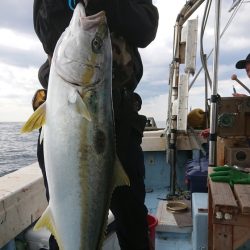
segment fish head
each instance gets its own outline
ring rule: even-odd
[[[68,83],[83,87],[89,87],[89,86],[100,82],[104,73],[106,63],[111,60],[111,44],[109,32],[106,19],[105,12],[103,11],[91,16],[86,16],[85,10],[82,4],[78,3],[75,9],[70,23],[68,27],[62,35],[57,43],[53,57],[52,64],[54,63],[55,69],[58,75]]]

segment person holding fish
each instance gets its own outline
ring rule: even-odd
[[[48,82],[51,77],[50,71],[51,61],[54,55],[56,45],[60,37],[71,21],[74,9],[80,1],[84,6],[86,14],[89,19],[88,26],[90,30],[95,24],[94,19],[102,20],[102,10],[106,15],[108,28],[109,28],[112,45],[112,94],[114,114],[116,155],[125,172],[121,174],[123,180],[119,183],[126,183],[126,175],[131,185],[116,185],[110,203],[110,208],[114,215],[116,223],[116,230],[121,250],[148,250],[152,249],[148,235],[147,215],[148,211],[144,204],[145,194],[144,178],[145,172],[143,153],[140,145],[142,140],[143,132],[146,122],[146,117],[138,114],[141,106],[141,98],[134,92],[143,74],[143,67],[138,48],[144,48],[154,40],[158,25],[158,12],[156,7],[152,4],[152,0],[82,0],[78,1],[62,0],[34,0],[33,18],[35,31],[43,46],[48,58],[41,67],[38,74],[39,80],[44,89],[48,90],[48,95],[52,95],[49,91]],[[80,99],[78,91],[70,93],[69,100],[70,105],[77,103],[81,113],[86,121],[95,121],[94,117],[88,107],[94,103],[89,102],[86,106]],[[43,174],[48,199],[51,199],[48,186],[43,151],[43,143],[39,138],[37,152],[39,164]],[[104,150],[106,134],[99,129],[93,142],[97,154]],[[100,36],[107,36],[101,27],[99,35],[92,40],[92,48],[97,55],[102,43]],[[50,239],[50,250],[59,249],[53,235]],[[93,76],[92,69],[88,69],[87,77]],[[58,68],[57,73],[64,74],[64,68]],[[79,7],[80,17],[84,17],[83,10]],[[33,104],[42,102],[36,100],[39,96],[34,97]],[[79,88],[77,84],[68,80],[75,88]],[[84,250],[95,250],[84,247],[77,247]],[[90,56],[90,63],[97,57]],[[101,249],[99,241],[95,249]],[[60,249],[64,246],[58,242]],[[71,25],[76,25],[72,20]],[[92,94],[87,98],[93,98]],[[63,62],[58,60],[58,64]],[[40,109],[36,105],[35,109]],[[65,39],[60,42],[64,43]]]

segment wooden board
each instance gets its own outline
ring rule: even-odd
[[[212,198],[211,193],[210,186],[208,183],[208,249],[212,249],[213,243],[213,211]]]
[[[160,200],[158,204],[156,216],[158,220],[158,224],[156,230],[156,231],[161,232],[165,232],[186,233],[191,233],[192,231],[192,222],[191,211],[190,206],[188,211],[180,214],[178,218],[176,218],[175,214],[166,209],[167,201]],[[182,216],[186,217],[182,219],[181,216]]]
[[[234,226],[233,231],[233,249],[237,249],[245,243],[250,237],[250,232],[249,227],[246,227]]]
[[[210,188],[211,194],[213,201],[213,208],[214,212],[219,211],[226,213],[238,213],[239,209],[233,193],[229,184],[225,183],[213,182],[209,177]],[[213,170],[213,168],[209,167],[209,175]]]
[[[217,155],[216,153],[217,159],[217,165],[219,166],[223,166],[225,163],[225,156],[224,158],[225,154],[225,139],[220,137],[217,137]]]
[[[214,224],[213,229],[213,237],[214,239],[213,250],[221,250],[225,249],[226,250],[233,249],[233,227],[230,225],[226,225]]]
[[[200,134],[202,132],[200,131],[195,130],[194,133],[178,134],[176,140],[176,148],[179,150],[187,150],[200,149],[200,145],[201,145],[208,142],[206,138],[205,140]],[[193,138],[195,137],[196,139]],[[198,139],[198,143],[197,141]]]
[[[217,164],[218,166],[222,166],[226,163],[225,158],[226,160],[226,147],[248,147],[246,137],[239,136],[236,136],[232,137],[226,137],[228,138],[217,137]]]
[[[237,213],[239,209],[232,191],[230,186],[228,184],[224,183],[213,183],[211,186],[211,191],[213,198],[213,204],[215,211],[218,211],[217,208],[221,211],[226,212],[235,212]]]
[[[179,213],[173,213],[173,215],[175,219],[178,226],[179,227],[191,227],[193,225],[192,222],[191,206],[191,202],[187,200],[180,200],[180,202],[184,202],[188,207],[187,211],[186,211]]]
[[[248,213],[250,208],[250,185],[239,185],[241,184],[234,185],[234,192],[228,183],[220,183],[212,182],[209,177],[209,214],[208,220],[209,232],[208,238],[209,240],[208,245],[208,249],[215,250],[226,249],[231,250],[236,249],[246,242],[250,237],[250,217]],[[215,216],[216,211],[227,212],[232,213],[232,220],[221,219],[217,219]],[[209,168],[209,173],[213,172],[213,168]],[[237,205],[238,203],[238,211],[236,213]],[[240,212],[245,211],[245,214]],[[237,204],[236,198],[238,202]]]
[[[232,215],[232,219],[228,220],[224,219],[217,219],[214,217],[212,222],[215,224],[231,225],[236,226],[250,226],[250,217],[249,215],[235,214],[236,215]]]
[[[164,130],[159,130],[157,131],[144,131],[142,142],[141,146],[143,151],[165,151],[166,149],[166,143],[167,143],[165,134]]]
[[[237,184],[235,185],[234,186],[234,190],[235,196],[237,197],[240,207],[242,215],[243,214],[250,214],[250,185],[245,185]]]

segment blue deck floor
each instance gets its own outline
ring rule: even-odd
[[[158,250],[191,250],[193,249],[191,239],[191,233],[183,233],[163,232],[165,233],[160,232],[156,232],[155,245],[155,249]],[[156,189],[146,195],[146,199],[145,203],[147,207],[150,214],[155,215],[157,210],[158,203],[161,199],[165,199],[168,192],[166,188],[164,189]]]
[[[151,191],[153,192],[147,192],[146,194],[145,205],[147,206],[148,210],[149,213],[155,215],[156,213],[159,200],[164,199],[166,199],[166,194],[167,196],[168,192],[166,188],[164,189],[155,189]]]
[[[187,234],[173,233],[166,233],[162,234],[158,233],[157,232],[155,244],[155,249],[158,250],[193,250],[192,245],[191,238],[191,234]]]

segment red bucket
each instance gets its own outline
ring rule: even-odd
[[[148,214],[147,217],[149,232],[149,236],[152,243],[155,248],[155,230],[158,223],[158,222],[157,218],[152,215]]]

